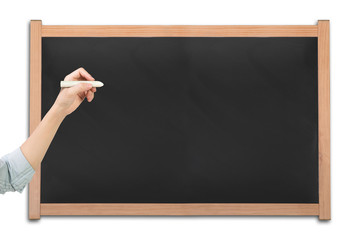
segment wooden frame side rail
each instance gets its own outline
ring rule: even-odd
[[[149,26],[117,26],[113,25],[103,26],[67,26],[61,25],[57,26],[43,25],[40,20],[31,21],[30,54],[30,135],[41,121],[41,43],[42,37],[318,37],[318,74],[319,150],[319,203],[304,204],[266,203],[253,204],[247,203],[205,204],[198,203],[180,204],[101,204],[42,204],[40,197],[41,191],[40,186],[41,173],[39,168],[31,181],[29,191],[29,219],[39,219],[41,215],[311,215],[318,216],[322,221],[331,219],[330,210],[330,76],[329,53],[329,20],[320,20],[317,25],[279,26],[181,26]]]
[[[30,129],[29,135],[33,132],[40,122],[41,120],[41,66],[42,62],[41,61],[42,53],[41,49],[42,45],[42,22],[37,20],[31,21],[30,28],[30,86],[30,117],[29,124],[30,122],[29,131]],[[41,176],[41,166],[35,173],[29,185],[29,219],[40,219],[40,196],[41,192],[40,188],[41,186],[40,182]]]
[[[318,22],[318,93],[319,135],[318,133],[319,139],[319,218],[323,220],[331,220],[330,205],[330,52],[329,21],[322,20]]]

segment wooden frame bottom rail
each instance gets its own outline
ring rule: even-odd
[[[135,204],[131,203],[119,204],[63,204],[41,203],[41,215],[315,215],[319,215],[319,204],[239,204],[211,204],[213,203],[205,204]]]

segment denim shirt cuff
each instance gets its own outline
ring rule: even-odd
[[[4,157],[5,161],[8,166],[10,177],[10,182],[13,187],[15,191],[17,191],[21,193],[25,187],[31,180],[35,172],[34,170],[23,154],[20,148],[20,147],[8,154]]]

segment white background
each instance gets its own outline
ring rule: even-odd
[[[331,88],[332,184],[332,220],[328,222],[319,222],[316,217],[42,217],[40,221],[27,221],[27,189],[22,193],[8,193],[0,196],[0,239],[73,239],[83,237],[89,239],[119,238],[130,239],[263,239],[318,239],[322,237],[329,239],[359,239],[360,215],[359,205],[360,161],[360,80],[359,42],[360,36],[359,5],[354,1],[318,1],[314,0],[292,1],[251,1],[194,1],[155,1],[108,1],[104,0],[92,1],[63,1],[1,1],[0,6],[0,152],[1,156],[15,149],[26,139],[28,132],[29,50],[29,20],[34,19],[42,19],[44,25],[103,24],[118,25],[173,24],[206,25],[210,24],[253,25],[277,24],[282,25],[314,25],[318,19],[330,19],[331,33]]]

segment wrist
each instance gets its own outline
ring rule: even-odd
[[[50,109],[47,115],[49,114],[52,118],[56,118],[57,120],[61,120],[61,121],[67,116],[66,112],[59,107],[55,104],[50,108]]]

